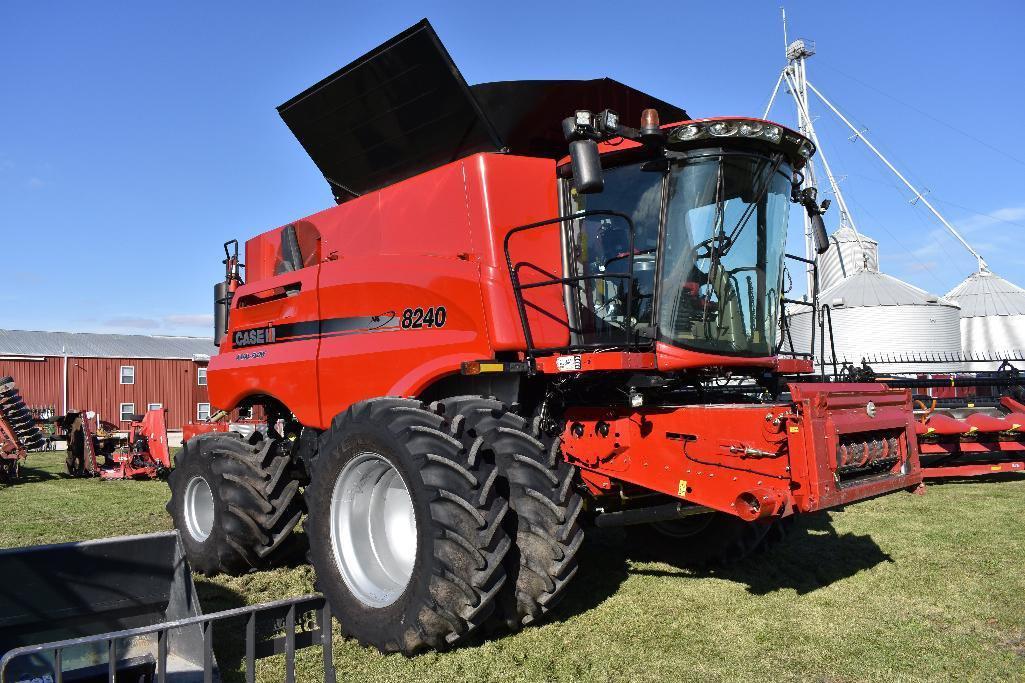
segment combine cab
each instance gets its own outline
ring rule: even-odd
[[[811,362],[779,358],[784,252],[791,203],[806,211],[821,250],[828,248],[819,202],[800,172],[816,149],[808,139],[775,123],[747,118],[692,119],[683,109],[611,80],[466,84],[427,22],[421,23],[282,105],[278,111],[325,176],[340,205],[249,239],[243,279],[237,241],[225,244],[225,280],[214,287],[217,353],[209,364],[210,400],[225,410],[259,405],[267,419],[266,438],[250,441],[226,432],[190,438],[175,461],[168,507],[194,568],[204,573],[241,573],[279,561],[304,510],[313,566],[345,633],[386,652],[412,653],[455,646],[490,622],[513,630],[537,622],[562,598],[578,567],[585,525],[629,525],[657,534],[659,546],[703,564],[740,558],[781,533],[793,516],[916,487],[921,481],[910,392],[873,383],[823,384],[790,382],[783,373],[811,369]]]
[[[32,415],[25,403],[12,377],[0,377],[0,482],[12,483],[19,478],[21,463],[25,460],[27,451],[42,448],[45,440]]]

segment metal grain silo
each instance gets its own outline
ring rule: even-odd
[[[849,227],[841,227],[832,234],[829,239],[831,248],[819,258],[819,275],[820,291],[833,286],[845,278],[863,270],[879,271],[878,242],[862,234],[859,243],[858,234]]]
[[[820,292],[820,305],[829,307],[832,320],[832,338],[838,362],[846,361],[858,365],[866,359],[887,357],[895,359],[917,357],[957,359],[961,351],[960,310],[955,303],[880,272],[862,269]],[[810,335],[811,313],[794,307],[789,318],[792,339],[798,351],[807,351]],[[925,365],[908,363],[880,364],[872,366],[879,372],[931,373],[961,370],[962,364],[955,362]],[[825,338],[826,360],[830,359],[830,339],[827,331]],[[816,355],[821,348],[816,340]]]
[[[949,293],[946,298],[960,305],[960,324],[962,347],[966,355],[981,357],[1020,357],[1025,354],[1025,290],[987,270],[983,269],[971,275]],[[1000,363],[985,364],[971,363],[968,370],[984,370],[995,369]]]

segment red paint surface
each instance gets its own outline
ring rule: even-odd
[[[576,408],[568,410],[562,448],[568,460],[589,473],[594,492],[608,491],[621,481],[746,518],[789,511],[810,512],[917,485],[922,477],[912,423],[909,393],[905,390],[891,390],[877,384],[793,384],[794,403],[773,405],[700,405],[671,408]],[[839,443],[882,430],[898,430],[901,435],[899,460],[884,473],[839,484],[836,478]],[[876,407],[875,417],[869,417],[865,409],[870,400]],[[760,509],[752,514],[748,500],[758,500]],[[602,434],[601,422],[608,424],[607,436]]]

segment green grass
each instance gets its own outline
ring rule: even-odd
[[[728,571],[702,575],[632,555],[622,533],[591,534],[583,552],[582,567],[566,600],[546,625],[451,652],[417,657],[383,656],[336,637],[335,660],[341,681],[530,681],[803,680],[825,682],[915,680],[1025,680],[1025,479],[931,485],[924,496],[897,494],[852,506],[843,512],[809,518],[784,545]],[[163,508],[169,493],[163,482],[109,482],[65,479],[59,474],[62,454],[32,454],[25,482],[0,490],[0,546],[66,541],[167,529],[171,526]],[[312,592],[313,575],[308,567],[197,581],[205,611]],[[299,681],[321,680],[319,648],[298,654]],[[219,634],[218,657],[230,667],[242,632]],[[282,662],[268,659],[259,668],[260,680],[281,681]]]

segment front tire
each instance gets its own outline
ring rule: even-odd
[[[272,439],[253,446],[230,434],[206,434],[187,441],[175,458],[175,467],[168,479],[172,495],[167,507],[181,536],[192,569],[209,576],[221,573],[237,575],[253,569],[271,566],[285,554],[288,540],[302,515],[302,500],[298,492],[299,482],[288,475],[290,460]]]
[[[308,514],[306,528],[319,587],[327,597],[344,634],[386,653],[401,652],[410,656],[426,649],[446,649],[465,639],[490,617],[505,576],[502,561],[511,544],[501,525],[508,506],[495,490],[496,468],[488,459],[470,454],[447,431],[446,421],[413,399],[380,398],[358,403],[334,419],[331,428],[323,434],[306,491]]]
[[[578,569],[578,554],[584,539],[584,531],[578,523],[584,500],[574,487],[576,469],[561,456],[560,439],[544,434],[538,417],[531,421],[513,413],[500,401],[479,396],[461,396],[439,401],[435,409],[451,420],[453,434],[460,437],[471,452],[489,452],[494,455],[501,476],[507,487],[511,512],[506,523],[507,531],[516,543],[505,561],[510,580],[501,597],[499,619],[506,628],[515,631],[539,621],[560,601]]]

